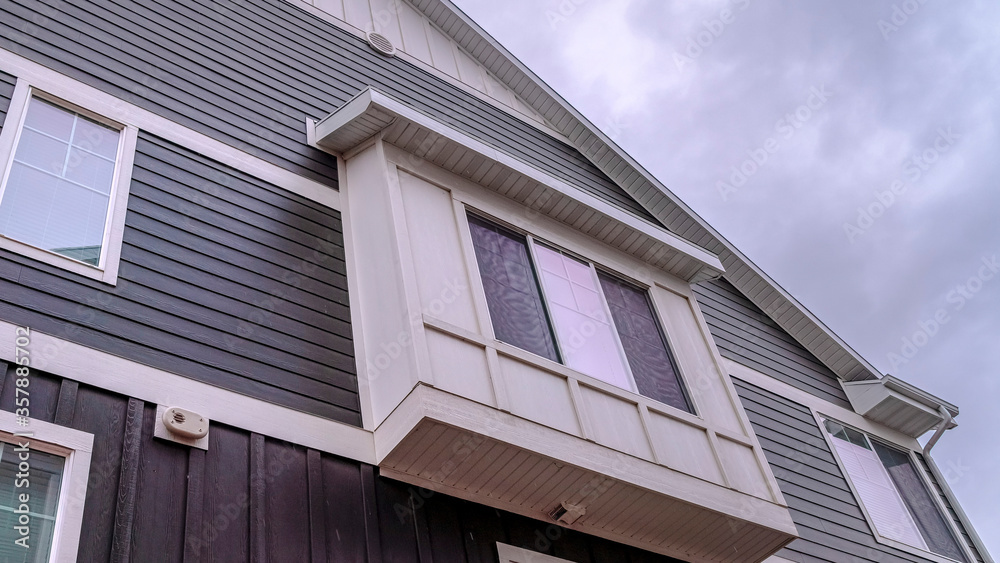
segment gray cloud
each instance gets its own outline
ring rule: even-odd
[[[1000,254],[998,97],[1000,84],[1000,4],[984,1],[957,3],[927,0],[911,15],[893,13],[904,1],[768,2],[741,0],[688,3],[653,0],[511,0],[501,9],[486,0],[456,0],[459,5],[596,124],[616,123],[615,140],[884,373],[888,371],[961,406],[960,424],[934,450],[941,468],[953,467],[951,483],[993,553],[1000,553],[1000,482],[1000,452],[992,431],[1000,398],[1000,277],[989,281],[958,311],[948,295],[976,274],[981,258]],[[717,186],[770,137],[781,145],[736,192],[723,200]],[[893,367],[890,355],[942,307],[951,317],[911,361]],[[808,101],[811,88],[826,87],[833,95],[788,138],[780,136],[778,121]],[[907,186],[859,236],[849,239],[844,224],[859,225],[859,208],[878,210],[879,192],[887,192],[897,179]],[[950,128],[959,137],[915,178],[913,157],[934,146],[940,130]],[[724,8],[731,11],[720,28]]]

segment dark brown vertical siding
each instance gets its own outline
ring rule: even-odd
[[[575,563],[667,563],[673,560],[484,506],[379,477],[374,467],[217,423],[211,425],[208,452],[152,437],[157,406],[36,371],[32,375],[32,405],[59,405],[58,412],[67,413],[68,426],[94,435],[94,448],[86,497],[78,562],[120,561],[170,563],[226,563],[256,561],[275,563],[497,563],[497,541],[564,558]],[[0,408],[10,411],[14,407],[6,401],[14,366],[8,365],[0,374]]]
[[[348,302],[341,219],[338,212],[253,178],[143,132],[139,140],[129,199],[118,284],[113,287],[1,250],[0,263],[17,267],[7,277],[0,266],[0,318],[220,387],[354,425],[361,425]],[[55,403],[33,407],[39,418],[53,416]]]

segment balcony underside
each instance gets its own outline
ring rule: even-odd
[[[690,561],[761,561],[793,539],[796,532],[785,507],[659,466],[420,384],[375,433],[382,475],[415,485],[553,523],[549,513],[562,502],[585,507],[586,513],[569,528]]]

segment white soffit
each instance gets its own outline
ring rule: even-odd
[[[526,205],[533,211],[550,216],[654,266],[692,283],[719,277],[725,270],[717,256],[658,226],[640,219],[592,195],[547,174],[454,129],[370,87],[318,122],[307,121],[307,138],[318,148],[338,154],[346,154],[375,136],[413,155],[413,160],[408,163],[418,174],[420,165],[431,163]]]
[[[725,239],[561,97],[448,0],[408,0],[419,10],[538,112],[579,150],[674,233],[718,255],[726,269],[725,278],[735,286],[841,378],[848,381],[873,379],[880,376],[879,372]]]
[[[879,380],[845,382],[843,386],[855,411],[863,416],[915,438],[938,426],[944,419],[941,409],[946,409],[952,419],[960,414],[957,407],[894,377],[888,375]],[[949,419],[947,428],[952,428],[958,425]]]

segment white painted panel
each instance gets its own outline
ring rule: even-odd
[[[345,21],[350,24],[362,30],[367,30],[371,28],[372,20],[370,5],[368,0],[343,0],[345,11]]]
[[[454,45],[441,31],[434,27],[429,22],[425,22],[425,27],[427,34],[433,65],[436,68],[455,78],[459,78],[457,66],[454,53]]]
[[[400,1],[398,15],[402,37],[402,50],[412,56],[429,65],[433,64],[430,53],[424,19],[408,3]]]
[[[480,347],[430,329],[426,334],[431,366],[434,374],[434,383],[436,387],[487,405],[496,406],[493,390],[489,374],[485,350]]]
[[[316,7],[339,19],[343,20],[345,19],[344,6],[344,0],[313,0]]]
[[[501,355],[499,361],[510,401],[512,413],[536,422],[577,436],[581,434],[575,410],[573,406],[568,385],[564,379],[539,369]]]
[[[371,11],[374,29],[385,36],[399,49],[402,45],[402,37],[400,29],[398,12],[399,10],[398,6],[404,3],[402,0],[370,0]]]
[[[456,49],[456,58],[460,75],[462,81],[482,92],[486,92],[486,88],[483,76],[483,72],[479,64],[474,61],[470,56],[460,49]]]
[[[654,285],[650,292],[671,348],[674,353],[682,375],[695,403],[699,414],[712,424],[738,434],[744,433],[727,386],[727,375],[721,373],[717,362],[694,315],[687,298]]]
[[[375,145],[346,162],[347,195],[351,242],[354,247],[358,285],[350,290],[357,293],[361,311],[364,357],[359,359],[359,377],[367,378],[371,394],[373,418],[376,426],[393,410],[409,391],[416,380],[416,363],[413,344],[413,333],[404,292],[398,247],[396,242],[384,160]]]
[[[605,310],[602,293],[590,266],[547,247],[536,244],[534,250],[551,317],[560,345],[564,363],[569,367],[623,389],[632,389],[621,352]]]
[[[650,432],[653,443],[660,461],[671,468],[722,485],[723,480],[707,434],[704,430],[664,416],[650,412]]]
[[[444,190],[412,175],[399,170],[399,178],[421,304],[422,312],[473,332],[478,332],[473,299],[450,194]]]
[[[770,500],[771,496],[765,477],[761,471],[755,455],[752,448],[720,437],[718,441],[719,447],[719,454],[721,458],[731,485],[738,490],[757,497]]]
[[[585,415],[589,418],[596,442],[647,460],[652,460],[652,452],[636,405],[585,386],[580,385]]]

